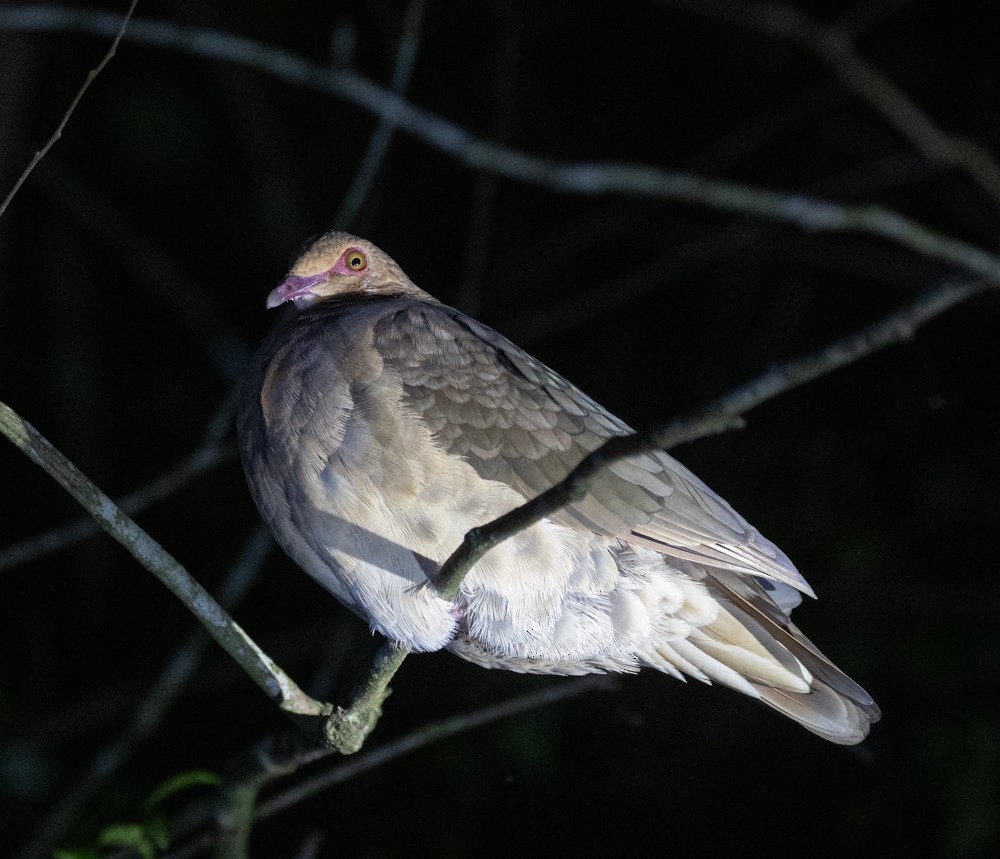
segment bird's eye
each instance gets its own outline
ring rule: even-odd
[[[365,269],[367,265],[367,260],[365,255],[359,250],[350,250],[345,255],[345,261],[347,268],[353,271],[360,271]]]

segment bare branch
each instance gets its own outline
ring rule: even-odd
[[[339,229],[348,229],[354,224],[369,193],[386,155],[397,124],[392,117],[382,116],[357,169],[351,184],[333,221],[334,226]],[[406,11],[403,34],[400,39],[390,85],[391,91],[404,96],[410,85],[420,41],[420,32],[426,8],[426,0],[412,0]]]
[[[355,692],[350,705],[346,708],[337,707],[330,716],[325,725],[325,738],[330,747],[344,754],[350,754],[360,750],[366,738],[374,728],[382,712],[381,708],[390,691],[388,685],[408,654],[408,650],[393,642],[387,641],[380,648],[366,679]]]
[[[114,56],[131,19],[138,0],[132,0],[124,18],[120,23],[111,45],[97,66],[88,73],[85,80],[72,100],[52,135],[41,150],[37,151],[8,194],[0,205],[0,218],[4,214],[14,197],[37,165],[60,138],[70,118],[89,87]]]
[[[181,564],[119,508],[31,425],[0,401],[0,431],[20,450],[54,479],[88,511],[112,537],[120,543],[147,569],[159,578],[192,612],[218,643],[234,658],[257,685],[283,710],[291,714],[310,716],[325,715],[325,705],[306,695],[248,636]]]
[[[326,771],[302,781],[267,799],[256,808],[252,807],[262,787],[330,754],[330,750],[303,743],[302,734],[285,734],[264,739],[238,764],[230,790],[238,793],[236,799],[243,807],[233,810],[240,816],[254,821],[266,819],[295,806],[308,798],[421,749],[461,733],[481,727],[545,706],[596,691],[613,689],[613,681],[606,676],[592,676],[551,685],[541,690],[430,723],[399,738],[337,763]],[[223,834],[214,829],[198,836],[165,855],[164,859],[184,859],[201,854],[218,843]],[[205,825],[204,813],[196,825]]]
[[[258,808],[257,819],[265,819],[291,807],[318,792],[339,784],[406,754],[459,733],[495,722],[542,706],[561,701],[593,691],[613,688],[613,679],[601,675],[571,680],[565,680],[537,692],[435,722],[369,752],[340,763],[329,771],[304,781],[264,802]]]
[[[240,388],[239,384],[234,384],[211,416],[199,447],[170,469],[146,484],[121,497],[116,503],[127,515],[134,516],[187,485],[201,475],[233,458],[236,453],[235,447],[222,441],[231,430]],[[100,527],[93,517],[86,516],[28,539],[0,548],[0,572],[32,561],[44,555],[64,549],[99,532]]]
[[[119,508],[130,516],[134,516],[194,481],[199,476],[233,459],[235,455],[234,445],[225,443],[216,443],[202,446],[163,473],[144,485],[123,496],[116,502]],[[28,563],[47,554],[60,551],[84,540],[100,531],[100,525],[91,517],[85,516],[64,525],[58,526],[36,536],[0,548],[0,572]]]
[[[1000,203],[1000,166],[988,150],[969,138],[947,132],[934,122],[899,86],[863,57],[852,44],[851,34],[833,26],[824,25],[798,9],[784,4],[694,3],[689,0],[660,0],[664,5],[682,9],[795,42],[826,63],[851,90],[877,111],[928,160],[963,170],[995,202]]]
[[[620,194],[685,202],[725,211],[747,213],[795,225],[809,231],[858,233],[891,241],[927,257],[960,268],[994,285],[1000,285],[1000,258],[986,250],[938,232],[882,206],[847,206],[805,195],[759,188],[652,166],[612,162],[571,162],[529,153],[474,136],[468,130],[433,113],[414,106],[396,94],[363,77],[347,71],[328,69],[283,49],[215,30],[136,19],[125,36],[128,40],[249,67],[292,84],[322,91],[396,123],[399,128],[451,156],[469,168],[566,193],[588,195]],[[20,30],[107,33],[114,18],[106,13],[53,6],[0,8],[0,26]]]
[[[91,760],[86,770],[75,779],[72,786],[38,827],[31,841],[19,852],[22,859],[50,854],[52,849],[76,822],[87,803],[132,757],[139,746],[151,737],[200,664],[209,640],[203,629],[195,628],[168,661],[148,693],[132,714],[131,721],[117,738]],[[245,542],[238,557],[219,586],[219,604],[229,611],[240,601],[253,582],[275,545],[266,526],[260,525]]]
[[[629,456],[656,449],[667,449],[685,442],[740,426],[743,413],[787,391],[855,362],[877,350],[909,339],[919,326],[986,288],[981,283],[947,283],[928,292],[912,303],[850,336],[845,337],[812,354],[777,365],[758,377],[735,389],[704,408],[647,432],[613,438],[584,458],[562,481],[532,500],[489,523],[468,532],[461,545],[443,564],[431,585],[442,598],[452,599],[458,595],[464,576],[491,548],[573,502],[583,498],[601,471],[613,463]]]

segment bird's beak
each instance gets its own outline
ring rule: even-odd
[[[272,309],[288,301],[293,301],[298,309],[304,309],[319,300],[311,291],[313,287],[330,279],[330,272],[323,272],[318,274],[306,276],[292,275],[287,276],[277,287],[268,294],[266,301],[266,309]]]

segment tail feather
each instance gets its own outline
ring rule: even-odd
[[[824,683],[814,681],[808,695],[791,694],[776,688],[758,687],[762,701],[778,711],[798,722],[809,731],[837,744],[850,745],[860,743],[869,733],[870,725],[879,718],[879,711],[843,696]]]
[[[680,657],[696,667],[706,680],[719,682],[753,697],[759,697],[751,683],[742,676],[737,668],[717,658],[706,649],[700,647],[689,638],[672,641],[671,645],[673,649]]]
[[[856,744],[866,737],[871,724],[879,719],[881,713],[868,693],[836,667],[794,624],[757,581],[725,571],[707,570],[702,582],[720,607],[717,617],[706,625],[693,629],[687,638],[658,644],[653,652],[640,655],[642,662],[674,674],[680,671],[705,682],[719,682],[760,700],[823,738],[838,744]]]

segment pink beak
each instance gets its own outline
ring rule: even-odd
[[[330,272],[323,272],[315,275],[307,276],[289,275],[274,289],[268,295],[266,301],[266,309],[272,309],[288,301],[310,297],[312,287],[330,280]]]

